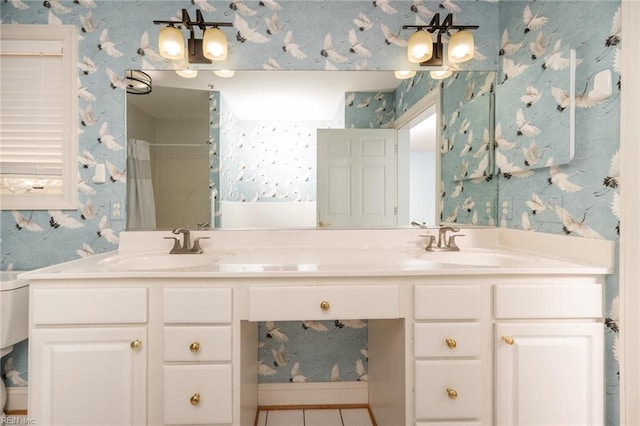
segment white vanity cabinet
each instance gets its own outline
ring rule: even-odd
[[[146,423],[147,374],[147,290],[143,288],[110,288],[104,287],[44,288],[32,283],[30,312],[32,325],[29,343],[29,417],[44,425],[101,425],[108,424],[129,425]]]
[[[599,283],[588,282],[558,283],[507,284],[495,286],[495,403],[495,425],[603,425],[604,395],[603,359],[602,288]]]
[[[163,405],[165,425],[220,424],[228,424],[232,423],[232,302],[232,290],[228,288],[190,288],[186,283],[184,287],[167,287],[163,289]]]

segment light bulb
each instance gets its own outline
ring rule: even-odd
[[[160,30],[158,42],[159,52],[162,57],[173,60],[176,60],[184,58],[184,54],[185,48],[182,33],[179,29],[169,26],[170,27],[165,27]]]
[[[219,28],[209,28],[204,32],[203,43],[203,54],[205,57],[214,61],[221,61],[226,60],[228,52],[228,45],[226,35]]]
[[[428,31],[419,30],[413,33],[409,38],[407,50],[407,58],[410,63],[418,63],[428,61],[431,57],[433,53],[433,43],[431,35]]]
[[[469,31],[460,31],[452,35],[449,41],[448,50],[449,63],[460,63],[472,59],[474,52],[474,41],[473,34]]]

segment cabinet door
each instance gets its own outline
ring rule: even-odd
[[[34,419],[37,424],[48,425],[142,425],[146,423],[146,328],[129,328],[41,329],[33,330],[30,338],[29,403],[29,417]]]
[[[495,346],[496,366],[496,421],[498,425],[581,425],[601,425],[603,421],[603,326],[599,323],[539,323],[517,324],[496,324]]]

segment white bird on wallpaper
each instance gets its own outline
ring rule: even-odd
[[[487,175],[487,171],[489,164],[489,155],[487,152],[478,163],[475,170],[468,177],[475,183],[482,182],[480,181],[486,180]]]
[[[283,51],[290,54],[297,59],[303,59],[307,57],[307,54],[301,51],[299,45],[293,41],[293,36],[292,31],[288,31],[285,37],[283,46],[282,47]]]
[[[495,151],[495,160],[498,167],[499,173],[503,174],[506,179],[510,179],[512,177],[523,178],[527,178],[533,175],[535,173],[529,169],[524,169],[508,161],[505,155],[499,151]]]
[[[274,0],[260,0],[259,5],[267,8],[273,11],[276,11],[281,10],[281,5],[279,4]]]
[[[461,102],[461,105],[452,112],[450,118],[448,122],[448,126],[450,127],[454,127],[453,126],[460,115],[460,111],[462,104]]]
[[[473,146],[473,130],[472,130],[468,132],[468,134],[467,141],[461,150],[459,156],[463,158],[466,154],[470,152]]]
[[[332,382],[337,382],[342,380],[340,376],[339,366],[338,363],[336,363],[331,367],[330,380]]]
[[[78,158],[79,163],[82,164],[83,168],[86,169],[93,167],[97,164],[97,162],[94,156],[88,150],[84,149],[82,155],[79,155]]]
[[[510,78],[514,78],[522,74],[529,66],[528,64],[520,63],[517,64],[511,59],[504,57],[503,60],[503,72],[505,76],[504,81]]]
[[[303,321],[302,326],[303,329],[311,329],[315,331],[322,332],[326,332],[330,330],[325,326],[325,325],[318,321],[306,320],[308,321]]]
[[[565,110],[570,104],[570,97],[569,92],[557,87],[552,87],[551,90],[552,95],[556,101],[556,110],[561,112]]]
[[[80,208],[81,215],[81,219],[85,220],[89,220],[94,218],[96,216],[96,212],[94,208],[92,199],[89,198],[85,203],[80,202],[79,204]]]
[[[414,0],[412,5],[410,7],[410,11],[416,14],[416,19],[422,18],[423,19],[429,19],[435,15],[435,12],[429,9],[423,4],[423,0]],[[417,20],[415,25],[421,25]],[[424,21],[420,20],[422,23],[426,24]]]
[[[331,33],[327,33],[324,38],[323,47],[320,53],[321,55],[329,60],[335,62],[340,63],[347,62],[348,58],[344,56],[339,54],[336,50],[333,45],[332,37]]]
[[[87,243],[83,243],[81,248],[77,250],[76,251],[76,252],[81,258],[88,257],[95,254],[95,252],[92,247],[88,244]]]
[[[109,78],[110,82],[110,87],[113,89],[120,88],[125,89],[126,87],[126,81],[124,76],[121,77],[121,76],[110,68],[105,66],[105,70]]]
[[[505,29],[502,34],[501,43],[499,51],[499,56],[510,55],[518,51],[523,43],[522,41],[518,43],[511,42],[509,39],[508,29]]]
[[[458,178],[466,177],[468,173],[468,170],[470,162],[469,160],[463,160],[460,162],[459,171],[457,175]]]
[[[531,231],[532,229],[531,223],[530,222],[529,217],[527,212],[523,212],[521,216],[521,228],[526,231]]]
[[[289,359],[286,352],[285,347],[285,346],[281,344],[279,348],[277,350],[272,348],[271,350],[274,361],[274,365],[278,367],[284,366],[288,364]]]
[[[561,220],[563,224],[563,232],[568,235],[574,233],[586,238],[601,239],[605,239],[600,234],[588,226],[584,224],[587,212],[590,209],[586,209],[581,221],[577,220],[565,209],[556,205],[555,210],[557,215]]]
[[[371,101],[371,97],[370,96],[366,98],[365,98],[359,102],[360,103],[355,104],[355,108],[365,108],[369,106]]]
[[[545,56],[545,60],[542,66],[543,69],[561,70],[565,69],[569,67],[571,63],[571,58],[562,55],[566,52],[561,51],[561,40],[557,40],[552,51],[552,52]],[[582,64],[582,59],[576,59],[576,65]]]
[[[258,364],[258,374],[261,376],[272,376],[276,374],[277,370],[272,367],[265,364],[263,360],[260,360]]]
[[[552,200],[547,201],[549,202],[544,203],[537,193],[533,193],[531,199],[526,201],[526,206],[530,209],[532,214],[536,215],[541,212],[546,210],[548,205],[550,204]]]
[[[538,127],[531,124],[533,120],[527,120],[524,115],[523,109],[519,109],[516,113],[516,117],[517,135],[522,136],[532,137],[537,136],[542,132]]]
[[[547,180],[548,184],[557,186],[561,191],[569,193],[579,192],[583,189],[581,186],[570,181],[569,178],[579,172],[577,171],[571,174],[561,172],[558,166],[550,166],[550,176]]]
[[[454,210],[448,215],[444,221],[446,223],[455,223],[457,220],[458,213],[460,206],[455,206]]]
[[[485,128],[483,132],[483,138],[481,144],[473,155],[474,158],[479,158],[484,155],[486,154],[489,149],[490,145],[490,141],[489,130],[488,128]]]
[[[273,321],[265,321],[266,335],[267,338],[271,338],[278,342],[283,343],[289,341],[289,339],[280,329],[276,327]]]
[[[83,181],[80,176],[79,170],[78,172],[78,184],[77,186],[80,193],[88,196],[92,196],[96,195],[96,191],[94,188],[87,184],[88,180],[88,179]]]
[[[527,166],[532,166],[536,164],[544,155],[549,146],[548,144],[545,148],[540,148],[536,141],[532,139],[528,147],[523,147],[522,150],[525,159],[523,163]]]
[[[4,372],[5,377],[14,385],[20,387],[28,386],[28,382],[21,377],[20,376],[26,372],[20,372],[16,370],[13,365],[13,357],[9,357],[5,363]]]
[[[61,19],[56,15],[53,12],[49,11],[48,15],[47,24],[49,25],[56,26],[63,25],[63,23]],[[84,38],[81,36],[79,36],[79,39],[81,40]]]
[[[77,3],[86,8],[91,9],[95,8],[96,6],[96,4],[94,0],[74,0],[74,3]]]
[[[363,43],[358,40],[355,30],[351,29],[349,32],[348,37],[350,45],[349,51],[361,57],[367,58],[372,56],[371,51],[366,48]]]
[[[267,34],[272,35],[280,33],[284,28],[284,26],[280,20],[276,12],[274,12],[270,18],[266,17],[264,18],[267,29]]]
[[[458,133],[461,134],[467,134],[469,130],[471,123],[469,119],[465,117],[458,130]]]
[[[140,44],[136,52],[138,55],[148,59],[154,62],[162,61],[163,59],[153,48],[152,44],[150,43],[149,38],[148,31],[145,31],[141,36]]]
[[[356,361],[355,370],[358,377],[357,378],[358,381],[368,381],[368,375],[366,370],[365,370],[363,361],[361,359],[357,359]]]
[[[84,56],[81,63],[79,61],[78,66],[84,75],[88,75],[92,74],[96,72],[98,68],[93,61],[89,57],[85,56]]]
[[[110,179],[112,183],[119,182],[126,183],[126,171],[124,170],[120,170],[107,160],[105,162],[108,171],[110,175]]]
[[[217,9],[216,8],[210,4],[209,4],[207,0],[191,0],[191,3],[194,5],[198,8],[205,12],[213,12]]]
[[[618,222],[616,226],[616,231],[619,236],[620,226],[620,221],[621,217],[620,212],[620,194],[617,192],[615,192],[612,198],[611,205],[611,210],[614,215],[618,220]]]
[[[357,28],[361,31],[365,31],[370,29],[373,25],[369,18],[362,12],[359,12],[358,17],[353,19],[352,21]]]
[[[464,188],[463,184],[461,183],[459,183],[455,186],[454,191],[451,196],[452,200],[456,198],[463,192]]]
[[[396,33],[390,30],[387,26],[380,22],[380,26],[385,39],[385,43],[388,45],[395,45],[401,47],[406,47],[408,43],[407,41]]]
[[[334,322],[336,327],[339,328],[343,328],[345,327],[353,329],[362,329],[367,328],[367,322],[362,320],[335,320]]]
[[[95,95],[88,91],[88,87],[86,86],[82,86],[82,84],[80,79],[78,76],[77,83],[78,81],[77,87],[78,85],[78,98],[87,102],[93,102],[97,100],[97,98]]]
[[[542,94],[535,86],[527,85],[526,89],[525,94],[520,97],[521,102],[525,103],[526,107],[530,107],[539,101],[542,95]]]
[[[471,211],[475,206],[475,201],[473,201],[472,197],[468,197],[463,203],[461,207],[462,209],[468,211],[466,212],[471,212]]]
[[[311,376],[304,376],[301,372],[299,362],[295,362],[291,370],[291,375],[290,382],[297,383],[302,383],[306,382],[308,378],[313,377]]]
[[[56,13],[61,14],[65,14],[69,13],[73,10],[72,9],[61,4],[62,3],[58,0],[48,0],[43,2],[44,7],[45,7]]]
[[[380,8],[384,13],[389,14],[393,14],[397,13],[397,10],[390,5],[390,4],[392,0],[373,0],[373,6],[376,7]]]
[[[105,214],[101,219],[99,223],[99,229],[97,233],[98,236],[105,239],[108,242],[112,244],[117,244],[119,240],[118,236],[115,233],[109,226],[108,218]]]
[[[612,189],[618,188],[620,181],[620,172],[619,149],[613,155],[610,161],[610,167],[607,176],[603,179],[602,183],[604,188],[599,191],[593,192],[597,196],[601,196],[607,193]]]
[[[257,14],[257,10],[251,8],[244,3],[245,2],[241,0],[237,0],[235,1],[230,3],[229,8],[234,11],[245,16],[254,16]]]
[[[493,73],[487,73],[485,80],[482,86],[477,90],[476,97],[478,97],[482,96],[486,93],[487,93],[491,92],[494,86],[494,77]]]
[[[99,132],[98,142],[104,145],[109,149],[113,151],[119,151],[123,149],[123,146],[117,143],[113,135],[108,132],[108,123],[104,122],[101,126]]]
[[[18,211],[13,210],[12,214],[16,223],[16,228],[19,230],[25,229],[32,232],[39,232],[45,230],[41,226],[35,223],[31,218],[27,219]]]
[[[446,10],[450,13],[451,13],[455,14],[460,12],[461,10],[462,9],[451,0],[441,0],[439,6],[441,8]]]
[[[543,55],[549,45],[546,40],[543,31],[539,31],[537,37],[535,41],[529,42],[529,48],[532,54],[531,57],[532,60],[535,60]]]
[[[534,15],[529,5],[526,5],[523,14],[523,21],[525,25],[524,33],[526,34],[532,30],[539,30],[547,24],[548,18],[543,16],[539,16],[539,13]]]
[[[84,227],[84,223],[81,222],[76,219],[69,216],[70,215],[59,210],[48,210],[50,217],[49,223],[52,228],[56,229],[60,227],[71,229],[78,229]]]
[[[8,0],[10,4],[14,7],[19,10],[25,10],[30,8],[30,6],[20,0]]]
[[[110,40],[109,41],[108,29],[105,28],[101,33],[99,39],[100,43],[98,44],[98,48],[106,52],[110,56],[115,58],[122,57],[123,53],[116,48],[116,44]]]
[[[508,141],[504,136],[502,129],[501,122],[498,122],[495,128],[495,136],[494,136],[497,147],[502,151],[508,151],[512,149],[516,146],[516,143]]]

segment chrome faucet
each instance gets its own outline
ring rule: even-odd
[[[172,233],[177,235],[182,234],[184,238],[181,245],[179,237],[163,237],[166,239],[170,239],[174,240],[174,244],[172,249],[170,250],[170,254],[199,254],[204,252],[200,245],[200,240],[204,239],[208,239],[208,237],[199,237],[194,239],[193,247],[191,246],[190,237],[190,229],[181,227],[173,230]]]
[[[450,235],[447,240],[447,232],[458,232],[461,230],[454,226],[443,226],[438,228],[438,234],[437,243],[434,235],[423,235],[429,239],[425,248],[428,251],[460,251],[460,249],[457,245],[455,241],[456,237],[464,236],[464,234],[460,234]],[[434,247],[434,242],[436,244]]]

